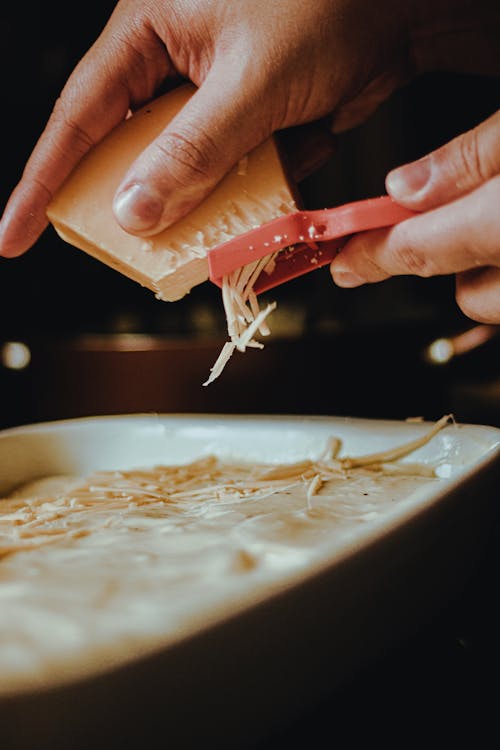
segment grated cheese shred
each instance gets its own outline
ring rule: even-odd
[[[235,351],[245,352],[247,347],[252,348],[263,348],[263,344],[253,337],[257,334],[264,336],[270,335],[270,330],[266,319],[276,307],[276,302],[267,304],[265,308],[261,309],[253,287],[262,272],[270,273],[273,269],[277,252],[273,252],[224,276],[222,282],[222,298],[226,319],[229,341],[225,343],[216,361],[212,367],[208,378],[202,385],[207,386],[220,376],[225,366]]]

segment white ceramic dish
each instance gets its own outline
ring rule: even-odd
[[[489,527],[499,469],[500,430],[490,427],[465,425],[448,427],[410,458],[436,466],[440,481],[426,482],[361,522],[351,524],[324,538],[302,565],[293,565],[222,600],[215,594],[181,630],[107,661],[90,659],[76,668],[10,692],[0,687],[0,744],[4,750],[52,747],[56,736],[59,746],[77,748],[105,740],[107,748],[140,742],[154,748],[157,727],[168,727],[168,736],[176,747],[195,747],[203,740],[234,748],[260,736],[320,693],[323,686],[339,684],[362,663],[420,625],[460,588],[473,567]],[[147,416],[141,415],[84,419],[22,427],[0,433],[0,495],[23,483],[51,474],[83,474],[100,469],[117,469],[165,463],[182,463],[212,452],[225,459],[285,462],[318,457],[329,435],[341,437],[344,454],[368,453],[405,442],[425,432],[430,425],[384,421],[318,417]]]

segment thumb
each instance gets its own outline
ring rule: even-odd
[[[161,134],[147,147],[131,166],[116,193],[113,205],[116,219],[126,232],[146,236],[154,235],[184,216],[199,204],[240,158],[271,134],[271,125],[266,129],[264,116],[259,121],[252,111],[260,108],[251,106],[253,98],[236,83],[227,80],[227,72],[222,80],[213,67],[209,76]]]
[[[410,208],[420,211],[431,209],[449,202],[469,192],[500,172],[500,110],[475,128],[461,135],[425,157],[391,171],[386,178],[386,187],[389,194],[398,202]]]

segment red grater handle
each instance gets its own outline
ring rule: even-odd
[[[352,202],[335,208],[310,211],[300,211],[285,215],[232,239],[208,252],[209,279],[220,287],[222,283],[222,277],[241,267],[279,250],[285,250],[277,256],[274,269],[270,274],[262,273],[253,288],[259,293],[325,265],[333,260],[338,251],[351,235],[363,231],[392,226],[416,214],[397,204],[388,196]]]

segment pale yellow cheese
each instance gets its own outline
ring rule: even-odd
[[[151,102],[122,123],[88,153],[52,200],[47,212],[48,218],[62,238],[150,289],[161,299],[172,301],[183,297],[190,289],[208,278],[207,251],[227,240],[297,208],[293,190],[288,181],[274,139],[270,138],[236,165],[199,207],[171,227],[148,239],[139,238],[125,232],[116,221],[112,209],[113,197],[129,166],[149,143],[160,133],[196,90],[188,83]]]

